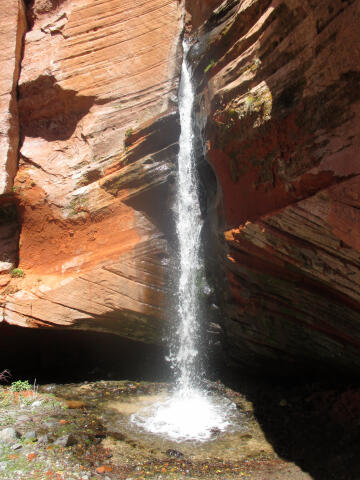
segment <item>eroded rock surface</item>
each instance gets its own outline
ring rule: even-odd
[[[1,10],[0,29],[1,50],[0,63],[0,154],[1,161],[0,166],[0,195],[11,192],[17,167],[18,159],[19,129],[16,92],[20,69],[23,37],[26,30],[26,24],[25,9],[22,0],[13,0],[9,2],[5,0],[1,0],[0,5]]]
[[[177,105],[182,7],[177,1],[159,0],[124,2],[120,0],[36,0],[27,4],[27,33],[23,44],[26,23],[23,3],[15,0],[3,6],[2,43],[0,150],[2,154],[0,197],[0,274],[2,321],[19,326],[88,329],[114,333],[141,341],[158,342],[169,292],[167,279],[173,229],[170,207],[179,129]],[[359,253],[360,52],[358,37],[360,1],[209,0],[202,2],[187,0],[186,31],[196,31],[197,41],[191,52],[198,86],[198,118],[221,189],[225,228],[220,232],[227,256],[224,262],[227,277],[224,327],[229,355],[235,362],[260,367],[325,364],[358,371],[360,342]],[[22,51],[21,77],[18,81]]]
[[[171,227],[164,227],[164,202],[170,205],[171,189],[179,132],[178,116],[176,112],[179,65],[179,38],[182,27],[181,9],[177,2],[162,0],[124,2],[119,0],[103,1],[50,1],[36,0],[28,9],[27,16],[30,30],[26,34],[19,89],[19,116],[21,135],[20,165],[16,176],[13,195],[18,206],[21,226],[19,261],[20,276],[3,289],[3,320],[11,324],[34,327],[49,326],[106,331],[149,342],[161,342],[160,327],[163,322]]]
[[[201,28],[199,39],[192,52],[193,59],[198,63],[196,74],[199,85],[198,103],[201,117],[207,119],[204,132],[208,147],[208,158],[215,170],[221,186],[226,227],[225,238],[228,250],[226,269],[230,295],[225,306],[227,315],[224,324],[230,357],[238,362],[262,369],[281,366],[281,371],[294,364],[320,366],[324,363],[358,371],[360,342],[359,253],[360,139],[360,49],[357,35],[360,16],[360,1],[354,0],[325,2],[268,0],[229,1],[222,3]]]

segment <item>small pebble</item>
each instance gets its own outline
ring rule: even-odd
[[[43,444],[45,444],[49,443],[49,438],[47,434],[45,434],[38,437],[38,443]]]
[[[18,450],[24,447],[23,446],[21,443],[14,443],[16,444],[12,445],[11,449],[14,450]]]
[[[76,444],[77,442],[76,438],[71,434],[70,434],[59,437],[54,443],[54,445],[65,447],[68,447]]]

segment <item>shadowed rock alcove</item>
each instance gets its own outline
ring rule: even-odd
[[[0,370],[6,369],[11,372],[11,381],[19,379],[27,379],[32,382],[36,379],[40,383],[55,382],[59,383],[103,379],[150,380],[166,380],[169,376],[168,365],[164,359],[165,352],[162,348],[129,340],[113,335],[95,332],[37,329],[30,329],[12,326],[2,323],[0,327]]]

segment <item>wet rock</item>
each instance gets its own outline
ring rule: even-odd
[[[184,455],[183,453],[174,449],[168,449],[166,452],[167,455],[172,457],[179,458],[183,457]]]
[[[54,393],[56,390],[56,384],[49,384],[47,385],[46,385],[42,387],[41,388],[42,391],[49,393]]]
[[[38,443],[41,444],[48,444],[49,442],[49,438],[47,434],[45,434],[38,437]]]
[[[12,445],[11,449],[15,451],[15,450],[19,450],[24,447],[22,445],[21,443],[14,443],[16,444]]]
[[[35,431],[33,430],[31,431],[29,431],[24,434],[23,437],[25,440],[36,441],[37,439],[37,435]]]
[[[57,422],[53,420],[49,420],[44,422],[44,426],[50,430],[55,428],[57,424]]]
[[[83,401],[69,400],[64,400],[64,402],[65,406],[69,409],[73,409],[86,408],[87,404]]]
[[[68,447],[76,444],[78,442],[73,434],[68,434],[58,438],[54,443],[54,445],[65,447]]]
[[[108,435],[119,441],[124,441],[126,440],[126,436],[123,433],[114,431],[111,431],[107,432],[107,436]],[[99,438],[104,438],[106,435],[106,433],[100,433],[95,436]]]
[[[13,444],[17,441],[16,440],[20,438],[20,434],[13,428],[11,426],[0,431],[0,442],[8,444]]]

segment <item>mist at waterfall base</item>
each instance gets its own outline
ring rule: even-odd
[[[190,68],[186,60],[189,46],[185,40],[182,47],[184,51],[179,92],[179,107],[181,130],[179,144],[176,213],[176,222],[179,247],[179,276],[177,288],[177,304],[178,324],[175,337],[172,343],[170,359],[176,375],[176,386],[172,395],[164,401],[155,403],[133,415],[131,421],[146,431],[164,436],[176,441],[192,440],[203,441],[210,439],[215,432],[223,432],[230,427],[236,408],[234,404],[226,398],[211,394],[201,387],[199,366],[200,304],[200,283],[203,267],[201,251],[201,234],[202,224],[198,193],[198,186],[193,143],[194,139],[192,116],[194,101],[194,94]]]

